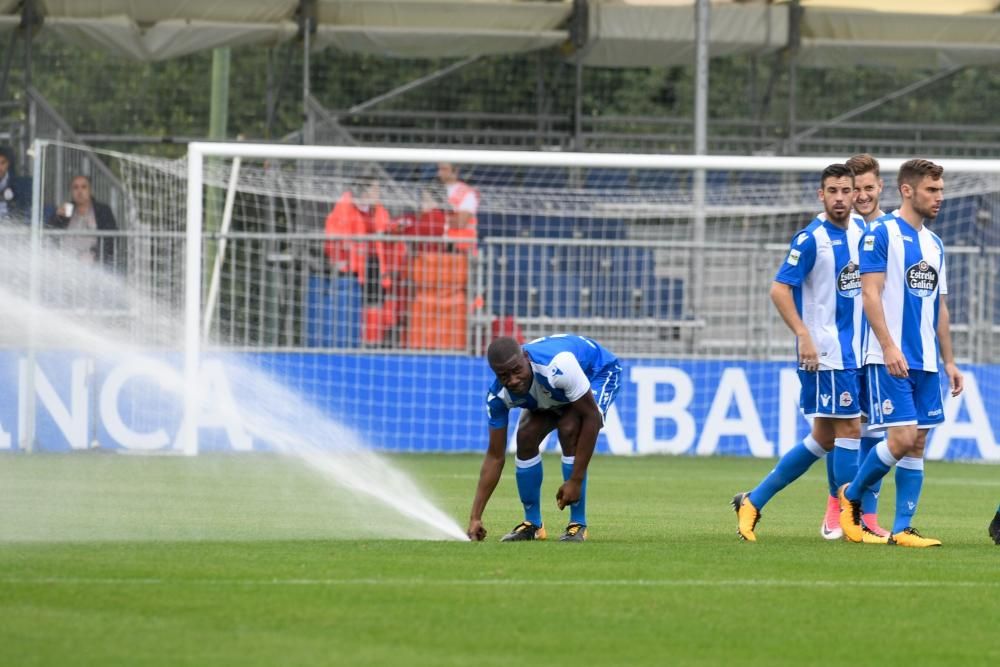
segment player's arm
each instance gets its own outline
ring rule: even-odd
[[[906,359],[899,346],[891,337],[886,319],[882,300],[888,264],[889,244],[888,233],[885,226],[873,221],[868,231],[862,238],[859,253],[862,287],[862,306],[869,325],[880,345],[883,355],[883,363],[890,375],[897,377],[907,377],[909,368]]]
[[[457,210],[452,212],[450,216],[449,223],[450,226],[455,229],[463,229],[467,227],[472,214],[466,211]]]
[[[797,311],[792,289],[802,286],[812,271],[816,258],[816,243],[811,233],[803,230],[792,239],[786,259],[779,267],[770,291],[770,297],[783,320],[796,337],[799,357],[799,364],[804,370],[813,371],[818,370],[818,352],[809,332]]]
[[[482,515],[489,500],[499,481],[504,466],[507,440],[507,427],[498,428],[490,428],[488,448],[481,467],[480,475],[471,510],[467,535],[474,541],[484,540],[487,532],[482,523]]]
[[[883,361],[890,375],[897,377],[906,377],[908,373],[908,364],[900,348],[891,337],[885,317],[882,301],[882,297],[885,281],[885,272],[870,272],[862,274],[862,299],[865,316],[883,351]]]
[[[799,364],[804,370],[815,371],[818,367],[818,352],[807,328],[798,313],[795,304],[791,286],[774,280],[771,287],[770,297],[782,319],[797,338],[798,344]]]
[[[949,383],[952,397],[960,394],[964,387],[964,379],[955,362],[954,357],[952,341],[950,333],[950,315],[945,298],[942,293],[939,297],[939,312],[937,328],[937,333],[942,361],[944,362],[945,371],[949,379]]]
[[[588,390],[576,400],[569,404],[568,410],[578,416],[580,425],[576,443],[574,464],[569,479],[558,489],[556,498],[559,509],[578,501],[580,497],[582,485],[585,478],[587,468],[594,452],[598,435],[603,425],[603,418],[592,393]]]
[[[450,226],[454,229],[465,229],[469,224],[478,206],[478,199],[475,193],[470,191],[465,196],[455,209],[452,211],[448,221]]]

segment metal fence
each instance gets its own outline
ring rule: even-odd
[[[785,359],[793,354],[793,339],[768,299],[769,286],[786,250],[784,245],[757,243],[695,243],[669,240],[486,238],[473,253],[440,238],[403,236],[334,237],[313,233],[230,233],[222,256],[219,295],[211,313],[211,346],[222,349],[404,353],[482,354],[492,336],[520,333],[527,339],[565,330],[592,336],[622,355],[638,357],[741,359]],[[964,362],[995,363],[1000,359],[1000,248],[948,247],[949,305],[957,357]],[[183,281],[183,240],[178,232],[120,231],[118,247],[146,246],[151,252],[126,256],[127,269],[110,283],[136,298],[103,301],[103,314],[119,319],[173,316],[178,323]],[[345,248],[364,257],[363,270],[339,270],[332,258]],[[73,233],[45,230],[45,248],[64,243]],[[110,312],[107,303],[129,302],[131,314]],[[79,309],[87,304],[71,304],[72,291],[60,298],[59,307]],[[160,332],[152,343],[172,345],[170,332]],[[131,330],[146,332],[138,321]]]

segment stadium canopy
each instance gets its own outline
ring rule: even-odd
[[[1000,17],[997,0],[878,0],[800,0],[797,10],[792,2],[736,1],[711,1],[709,55],[763,54],[794,46],[799,65],[825,67],[854,66],[859,64],[901,66],[911,68],[1000,63]],[[588,43],[581,51],[585,66],[624,67],[691,64],[695,46],[693,0],[606,0],[590,3]]]
[[[585,66],[610,67],[657,66],[692,63],[695,46],[694,0],[449,0],[208,0],[173,2],[158,0],[26,0],[41,19],[40,29],[80,46],[103,49],[137,60],[160,60],[222,46],[274,45],[297,37],[302,16],[310,16],[316,30],[310,36],[311,47],[410,58],[438,58],[521,53],[576,42],[576,56]],[[786,0],[713,0],[711,6],[709,43],[711,56],[751,53],[765,54],[793,46],[800,65],[830,67],[869,64],[917,67],[990,64],[1000,62],[1000,17],[997,0],[801,0],[797,4]],[[21,25],[24,0],[0,0],[0,31]]]

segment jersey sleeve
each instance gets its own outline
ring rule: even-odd
[[[795,287],[800,286],[814,266],[816,257],[816,247],[815,240],[812,234],[802,231],[791,241],[789,251],[785,260],[779,269],[774,281]]]
[[[570,402],[576,401],[590,390],[590,382],[579,363],[575,355],[569,352],[561,352],[554,357],[552,362],[556,367],[556,372],[551,382],[554,388],[561,389]]]
[[[887,265],[888,245],[888,233],[885,225],[879,225],[869,230],[862,238],[859,253],[860,270],[862,274],[867,273],[885,273]]]
[[[948,295],[947,275],[946,266],[946,257],[942,248],[939,275],[939,295]]]
[[[506,428],[508,425],[509,409],[505,402],[491,390],[488,392],[486,402],[489,427],[493,429],[500,428]]]

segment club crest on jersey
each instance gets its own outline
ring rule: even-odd
[[[846,298],[852,298],[858,296],[861,292],[862,285],[860,269],[859,265],[850,260],[841,270],[837,279],[837,289],[839,294]]]
[[[881,406],[881,410],[883,415],[887,416],[891,415],[894,411],[894,405],[890,399],[885,399]]]
[[[936,290],[938,285],[938,271],[925,260],[921,261],[910,266],[905,273],[905,281],[908,291],[915,296],[923,298],[932,296]]]
[[[789,253],[787,260],[788,265],[796,266],[799,262],[801,255],[800,251],[792,249]]]
[[[852,405],[853,401],[851,394],[846,391],[840,395],[839,402],[840,407],[848,407]]]

